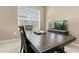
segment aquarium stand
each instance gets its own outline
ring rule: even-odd
[[[67,30],[62,30],[52,29],[48,29],[48,32],[59,33],[57,34],[69,35],[69,31]]]

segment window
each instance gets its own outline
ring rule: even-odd
[[[24,25],[33,25],[34,30],[40,29],[40,11],[39,10],[35,10],[30,8],[23,7],[19,7],[18,10],[18,23],[19,25],[19,21],[21,23],[20,21],[25,21],[26,24]]]

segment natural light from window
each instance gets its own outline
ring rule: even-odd
[[[40,30],[40,11],[38,10],[33,9],[24,7],[18,7],[18,25],[20,25],[21,21],[26,21],[24,22],[25,24],[26,25],[33,25],[33,30]]]

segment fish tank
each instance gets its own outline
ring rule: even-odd
[[[59,20],[57,21],[50,21],[48,25],[49,29],[53,29],[62,30],[68,30],[68,21],[66,20]]]

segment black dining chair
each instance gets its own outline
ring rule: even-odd
[[[28,31],[32,31],[33,29],[33,25],[25,25],[25,29]]]
[[[30,46],[30,42],[29,42],[27,37],[26,36],[25,29],[24,31],[24,26],[19,26],[19,28],[21,39],[21,45],[20,54],[23,50],[23,53],[29,53],[33,52]]]

